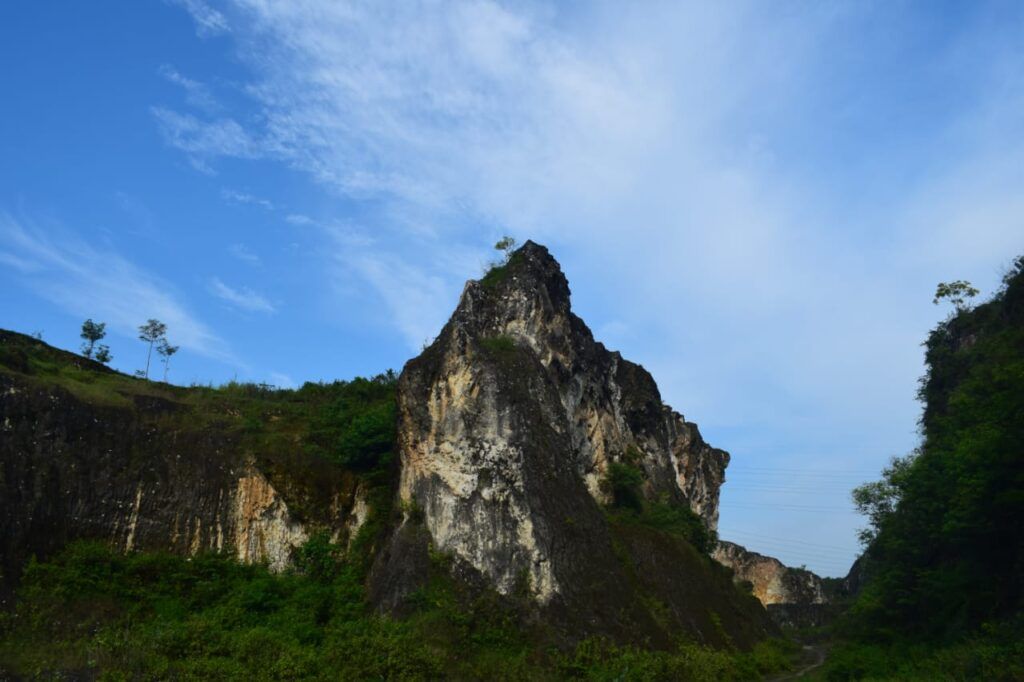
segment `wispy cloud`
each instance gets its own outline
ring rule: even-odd
[[[179,86],[184,90],[187,103],[208,113],[217,113],[222,107],[205,84],[184,76],[173,67],[165,64],[160,67],[159,72],[167,80]]]
[[[168,0],[172,3],[182,7],[191,15],[196,25],[197,34],[201,37],[213,36],[227,33],[230,29],[226,17],[220,12],[201,0]]]
[[[211,292],[224,301],[236,307],[249,312],[257,312],[271,314],[276,312],[276,308],[267,299],[248,288],[242,287],[235,289],[225,284],[218,278],[213,278],[210,283]]]
[[[236,243],[231,245],[228,249],[228,253],[233,257],[252,266],[262,266],[262,261],[258,255],[253,252],[245,245],[240,243]]]
[[[221,192],[221,197],[229,203],[254,205],[267,210],[274,210],[275,206],[271,201],[248,193],[225,188]]]
[[[97,248],[65,230],[41,227],[29,221],[17,219],[0,211],[0,235],[16,261],[32,264],[21,270],[22,282],[39,295],[51,301],[70,313],[84,318],[89,317],[109,322],[111,329],[127,336],[134,336],[136,327],[149,318],[156,318],[167,324],[170,337],[175,344],[214,359],[235,362],[226,343],[192,313],[173,292],[173,287],[167,282],[143,270],[113,251]]]
[[[190,114],[184,114],[161,107],[153,107],[151,111],[166,142],[188,154],[190,160],[197,169],[207,173],[213,173],[207,162],[219,156],[227,156],[252,159],[258,158],[264,154],[260,144],[250,136],[242,126],[231,118],[222,118],[210,121],[202,120]]]
[[[443,3],[258,2],[226,0],[240,57],[255,74],[247,89],[259,114],[202,120],[165,110],[154,111],[167,139],[201,165],[222,157],[273,159],[307,173],[328,191],[358,205],[369,245],[341,237],[333,223],[304,208],[285,218],[290,224],[319,229],[333,247],[332,278],[374,292],[412,349],[440,328],[465,277],[489,256],[478,249],[504,232],[545,241],[563,258],[581,311],[655,371],[666,397],[712,431],[734,433],[738,447],[763,448],[771,438],[840,456],[853,440],[877,462],[914,443],[914,385],[921,368],[918,343],[937,316],[929,297],[937,280],[963,277],[990,282],[992,266],[1024,248],[1020,191],[1024,181],[1024,63],[1017,29],[992,29],[992,21],[941,27],[941,40],[920,31],[927,5],[859,4],[808,5],[788,13],[755,3],[574,3],[555,5],[468,0]],[[758,437],[743,441],[740,424]]]

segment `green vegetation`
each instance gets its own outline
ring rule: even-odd
[[[486,350],[492,354],[500,357],[512,353],[516,350],[516,345],[514,339],[507,335],[500,335],[495,337],[485,338],[480,340],[480,345]]]
[[[94,359],[104,364],[108,363],[113,359],[108,345],[95,345],[106,336],[105,328],[107,323],[96,323],[91,319],[87,319],[82,326],[80,335],[85,341],[81,347],[82,354],[87,358]]]
[[[949,298],[955,311],[931,333],[926,344],[927,373],[921,384],[923,441],[915,455],[893,461],[881,481],[863,486],[853,493],[855,502],[867,515],[871,526],[864,532],[866,584],[837,630],[845,639],[828,664],[829,679],[899,676],[933,680],[932,673],[950,679],[1021,679],[1024,675],[1021,616],[1024,599],[1024,451],[1024,262],[1020,257],[1005,278],[1003,288],[988,302],[968,310],[965,300],[977,292],[964,281],[940,286],[935,298]]]
[[[851,641],[842,642],[831,651],[821,677],[828,680],[984,680],[988,682],[1014,682],[1024,679],[1024,623],[1019,617],[1014,621],[986,624],[969,635],[947,644],[928,642],[902,641],[886,643]]]
[[[494,248],[503,254],[499,262],[492,262],[481,280],[481,284],[486,288],[491,289],[496,287],[507,278],[512,268],[516,266],[519,261],[520,256],[515,250],[517,243],[513,237],[505,236],[495,244]]]
[[[185,559],[163,554],[117,554],[97,544],[76,543],[48,563],[32,563],[26,572],[17,609],[0,619],[0,674],[47,677],[101,670],[104,679],[431,679],[748,680],[787,666],[793,648],[771,640],[744,654],[706,649],[692,643],[682,643],[673,651],[662,652],[616,647],[600,640],[587,640],[567,654],[551,648],[538,627],[523,623],[506,601],[492,593],[469,595],[448,577],[442,557],[428,586],[414,596],[412,613],[402,621],[376,616],[366,604],[360,569],[339,559],[339,549],[317,536],[298,552],[296,571],[274,576],[261,566],[242,565],[214,554]]]
[[[606,511],[614,520],[627,525],[641,525],[683,538],[703,554],[709,554],[717,543],[717,535],[708,529],[698,515],[685,505],[673,504],[666,499],[645,501],[642,490],[644,475],[638,464],[628,463],[639,461],[638,453],[627,453],[621,462],[611,462],[602,485],[612,498],[612,503]]]
[[[763,642],[750,653],[710,649],[685,640],[669,651],[654,651],[593,639],[567,650],[563,639],[545,629],[527,605],[528,577],[517,595],[503,598],[492,592],[472,592],[451,578],[443,557],[437,557],[429,585],[411,598],[410,612],[398,620],[379,616],[367,603],[366,579],[380,540],[399,514],[393,507],[396,378],[394,373],[283,390],[260,384],[178,387],[128,376],[22,335],[0,332],[0,371],[52,393],[57,386],[103,410],[113,410],[166,429],[224,434],[239,452],[250,453],[286,499],[291,513],[316,527],[339,486],[368,490],[369,517],[347,550],[319,531],[293,553],[294,569],[280,575],[218,555],[119,554],[99,544],[75,543],[47,562],[30,562],[18,588],[16,610],[0,615],[0,676],[39,678],[94,677],[105,679],[439,679],[746,680],[787,667],[793,652],[785,642]],[[702,523],[687,509],[644,501],[638,506],[608,510],[621,533],[640,532],[682,545],[680,537],[707,552]],[[488,351],[503,354],[516,348],[511,339],[499,337]],[[412,524],[422,521],[422,511],[412,507],[400,511]],[[635,468],[638,452],[626,457]]]

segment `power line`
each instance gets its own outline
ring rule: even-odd
[[[759,532],[742,529],[729,531],[732,533],[747,535],[754,535],[760,538],[785,542],[807,545],[811,547],[833,549],[843,551],[848,551],[848,549],[842,547],[817,543],[813,543],[795,539],[780,538],[766,535]]]

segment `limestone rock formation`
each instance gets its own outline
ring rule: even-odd
[[[809,570],[787,567],[777,559],[751,551],[740,545],[720,540],[712,557],[734,571],[735,579],[739,582],[748,581],[752,586],[752,592],[765,606],[777,604],[824,604],[827,600],[823,590],[821,578]]]
[[[506,264],[467,284],[455,312],[433,344],[406,365],[399,381],[400,498],[405,509],[415,509],[435,549],[450,556],[504,594],[529,592],[540,605],[591,622],[629,627],[610,612],[627,612],[650,632],[649,614],[635,613],[640,595],[615,552],[622,550],[599,507],[610,498],[602,482],[611,462],[628,462],[642,470],[644,497],[693,509],[712,530],[717,525],[719,492],[729,455],[704,443],[696,426],[662,403],[656,384],[647,371],[596,342],[586,324],[571,312],[569,285],[558,264],[544,247],[528,241]],[[696,623],[705,609],[682,601],[700,597],[677,587],[687,583],[683,559],[646,545],[635,549],[651,562],[649,578],[683,628],[698,635],[711,630]],[[395,590],[401,581],[391,581],[401,562],[384,557],[377,574]],[[392,594],[380,598],[391,605],[398,597]],[[731,601],[728,589],[716,596]],[[410,554],[405,546],[395,556]]]

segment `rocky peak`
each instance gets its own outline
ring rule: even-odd
[[[717,527],[719,491],[729,459],[728,453],[706,445],[696,426],[663,403],[653,377],[642,367],[597,343],[587,325],[571,311],[569,284],[558,263],[545,247],[528,240],[504,265],[496,267],[481,279],[467,282],[458,307],[428,354],[444,348],[468,357],[481,348],[520,347],[532,352],[545,370],[547,382],[557,391],[564,413],[558,424],[570,437],[572,458],[591,495],[599,502],[608,502],[608,493],[601,484],[610,462],[629,459],[643,469],[645,494],[652,499],[662,497],[689,505],[713,531]]]
[[[718,521],[718,496],[729,454],[706,445],[696,427],[663,403],[654,380],[647,371],[596,342],[586,324],[571,312],[569,285],[557,262],[544,247],[529,241],[479,281],[468,281],[455,312],[431,346],[405,366],[398,384],[400,479],[399,495],[405,508],[419,511],[406,519],[422,524],[435,549],[450,556],[504,594],[528,592],[541,604],[562,604],[581,617],[595,608],[628,608],[589,591],[599,584],[602,592],[629,599],[633,589],[613,554],[611,535],[600,507],[611,495],[603,483],[611,462],[622,462],[641,470],[644,497],[664,503],[690,506],[713,531]],[[421,536],[421,531],[399,530],[395,538]],[[383,583],[389,583],[387,567],[377,572]],[[404,569],[392,560],[391,576]],[[608,622],[608,616],[590,615],[591,620]],[[406,553],[395,546],[393,557]]]

